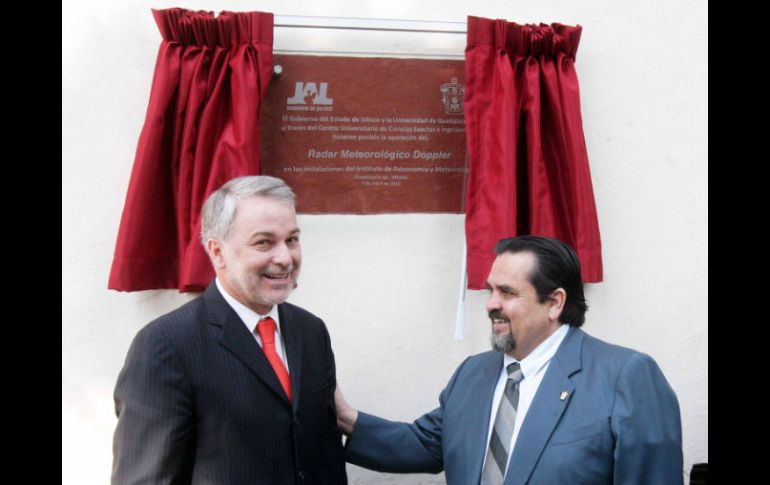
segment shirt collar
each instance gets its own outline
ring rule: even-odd
[[[254,333],[258,322],[265,317],[271,317],[276,323],[276,328],[281,336],[280,327],[280,322],[278,314],[278,305],[273,305],[267,314],[258,314],[238,301],[224,289],[217,276],[215,279],[215,284],[225,300],[236,313],[248,329],[250,333]]]
[[[540,372],[546,364],[548,364],[555,354],[569,329],[569,324],[561,324],[557,330],[540,344],[526,357],[520,361],[504,353],[504,360],[503,364],[505,368],[512,363],[519,362],[521,366],[522,373],[525,378],[533,376]]]

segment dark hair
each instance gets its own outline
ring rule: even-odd
[[[541,303],[545,302],[556,289],[563,288],[566,293],[566,301],[559,319],[560,323],[567,323],[575,327],[579,327],[583,325],[587,308],[581,277],[581,269],[579,260],[573,248],[561,241],[552,238],[530,235],[525,235],[516,237],[503,239],[498,242],[495,249],[497,255],[507,252],[511,253],[528,252],[532,253],[535,257],[536,262],[529,276],[529,281],[537,291]]]

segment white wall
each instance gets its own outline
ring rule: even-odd
[[[477,1],[473,2],[423,1],[267,1],[110,2],[82,0],[63,3],[62,320],[62,483],[66,484],[105,484],[109,481],[114,418],[112,390],[130,341],[141,326],[192,298],[172,290],[121,293],[105,290],[137,139],[143,122],[159,39],[149,8],[181,7],[211,10],[261,10],[283,15],[311,15],[464,21],[467,14],[523,22],[581,24],[584,28],[577,59],[584,125],[604,249],[605,282],[587,287],[590,309],[584,329],[597,337],[649,353],[657,360],[679,397],[683,421],[685,467],[708,460],[707,193],[707,4],[698,0]],[[452,336],[463,235],[463,215],[409,215],[369,216],[300,216],[305,262],[299,288],[290,300],[323,317],[329,326],[338,363],[338,379],[349,400],[359,408],[408,422],[437,405],[437,395],[463,357],[489,348],[484,292],[468,292],[466,339],[457,342]],[[443,476],[379,474],[348,465],[352,483],[443,483]],[[355,43],[371,49],[410,51],[429,39],[402,38],[392,46],[388,36],[373,35]],[[278,30],[275,47],[295,47],[305,41]],[[462,54],[464,38],[444,39],[449,50]],[[337,49],[347,33],[335,33],[324,42]]]

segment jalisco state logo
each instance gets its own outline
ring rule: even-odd
[[[463,102],[465,85],[457,82],[457,78],[452,76],[451,82],[442,84],[440,87],[445,114],[463,114],[464,112]]]
[[[287,105],[304,105],[327,106],[333,105],[333,99],[329,98],[327,94],[328,88],[328,83],[324,82],[317,83],[320,85],[320,89],[315,82],[309,82],[305,83],[301,82],[296,82],[295,87],[295,92],[293,97],[287,99]]]

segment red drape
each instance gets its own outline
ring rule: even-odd
[[[494,245],[501,238],[527,234],[541,235],[560,239],[574,247],[580,257],[584,282],[602,281],[601,243],[580,112],[579,90],[574,63],[582,27],[557,24],[521,25],[503,20],[468,17],[465,75],[465,110],[469,163],[469,173],[466,197],[466,229],[468,276],[468,289],[483,289],[494,258]]]
[[[112,289],[126,291],[167,288],[177,288],[181,291],[202,291],[210,282],[215,274],[199,240],[200,211],[207,196],[230,178],[260,173],[259,125],[260,101],[267,89],[272,68],[273,14],[257,12],[223,12],[215,18],[214,13],[173,8],[164,10],[152,10],[163,39],[158,55],[146,119],[139,141],[122,217],[108,287]]]

